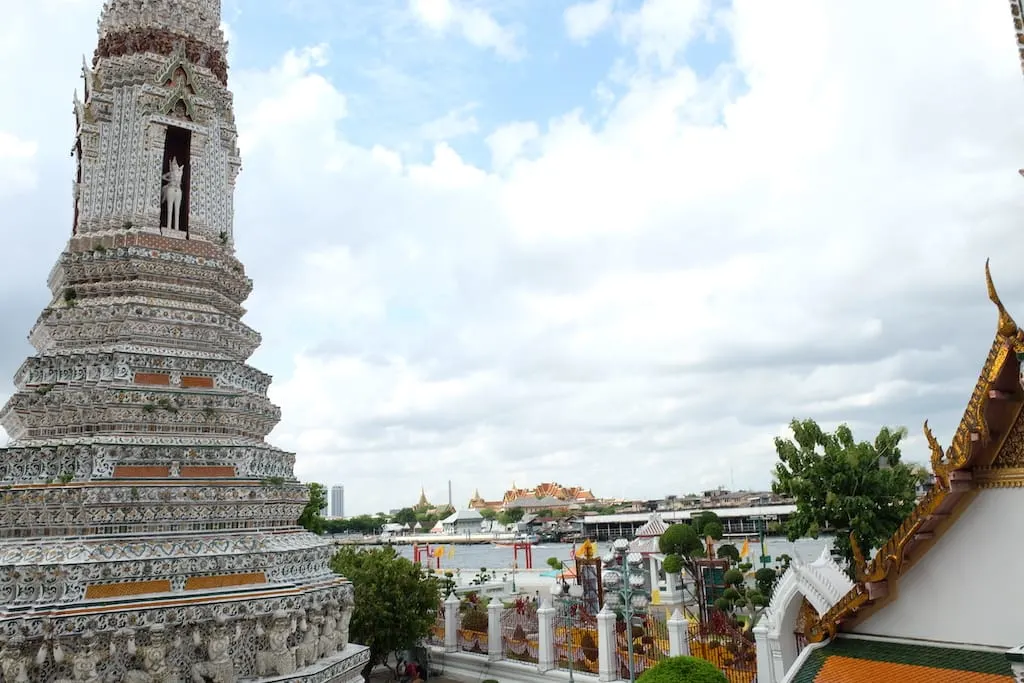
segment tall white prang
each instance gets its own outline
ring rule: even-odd
[[[261,337],[241,320],[252,284],[234,253],[233,194],[240,163],[218,0],[108,0],[102,10],[96,54],[82,65],[83,84],[76,96],[74,216],[70,239],[48,278],[52,298],[29,335],[36,352],[17,369],[16,392],[0,412],[0,422],[12,439],[0,454],[0,666],[3,680],[156,682],[257,680],[263,677],[312,682],[357,680],[369,651],[347,642],[353,603],[352,585],[329,569],[330,545],[296,525],[308,492],[293,476],[294,457],[264,441],[281,416],[266,394],[271,377],[247,364]]]

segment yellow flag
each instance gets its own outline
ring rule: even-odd
[[[454,543],[453,545],[449,546],[447,554],[448,558],[450,559],[454,558],[455,554],[455,548]]]
[[[750,549],[749,544],[749,540],[745,539],[740,552],[740,558],[745,559],[749,555]]]

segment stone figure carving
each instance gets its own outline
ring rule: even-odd
[[[176,157],[171,157],[168,171],[162,177],[165,182],[163,189],[163,199],[166,204],[167,210],[166,229],[180,230],[180,213],[182,197],[182,182],[184,171],[184,165],[178,165]]]
[[[0,672],[5,683],[30,683],[31,680],[28,675],[28,671],[34,662],[32,657],[24,653],[24,637],[17,633],[5,640],[0,651]]]
[[[230,651],[231,636],[224,617],[218,617],[215,624],[206,639],[206,645],[208,660],[196,663],[192,666],[192,683],[236,683],[237,679]]]
[[[261,677],[272,673],[283,675],[294,673],[296,669],[296,659],[294,650],[288,647],[288,639],[296,629],[295,619],[282,610],[273,612],[270,629],[267,631],[268,649],[257,652],[257,672]]]
[[[305,627],[302,639],[295,648],[296,667],[300,669],[310,665],[318,659],[320,626],[323,622],[323,617],[311,609],[302,621]]]
[[[340,615],[337,602],[332,600],[328,604],[324,619],[324,625],[319,640],[319,656],[322,657],[333,655],[337,652],[341,634],[338,630],[338,620]]]
[[[133,640],[129,640],[129,653],[134,653],[142,668],[128,671],[123,679],[123,683],[180,683],[180,677],[173,672],[167,662],[167,647],[165,630],[162,625],[156,624],[150,630],[150,644],[134,649]]]
[[[349,629],[354,607],[354,600],[351,594],[346,593],[341,604],[341,610],[339,630],[338,650],[344,650],[347,646],[349,642]]]
[[[109,657],[109,650],[101,648],[94,632],[86,629],[81,636],[82,648],[72,653],[71,658],[72,679],[63,679],[57,683],[101,683],[102,679],[98,670],[99,665]],[[55,662],[59,656],[55,646]]]

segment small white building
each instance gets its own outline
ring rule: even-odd
[[[483,517],[478,510],[470,509],[466,509],[457,511],[442,521],[443,530],[446,535],[462,535],[479,534],[482,530]]]
[[[653,512],[646,523],[637,530],[635,538],[630,542],[629,551],[633,553],[639,553],[648,563],[648,570],[649,584],[647,588],[652,591],[652,597],[658,602],[675,603],[682,602],[682,591],[679,573],[665,574],[665,593],[661,595],[659,587],[659,578],[665,557],[660,550],[659,542],[662,534],[667,530],[668,526],[658,512]],[[658,594],[654,595],[654,590],[659,590]]]

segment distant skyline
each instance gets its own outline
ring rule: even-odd
[[[243,160],[236,198],[236,246],[255,287],[245,321],[264,336],[251,364],[274,375],[270,396],[283,410],[270,442],[297,454],[296,476],[328,485],[344,481],[346,514],[375,513],[424,490],[432,501],[465,505],[471,495],[550,481],[592,488],[596,495],[646,499],[718,487],[768,489],[775,457],[773,442],[793,417],[850,423],[859,439],[872,439],[881,425],[907,426],[906,459],[928,461],[920,426],[926,418],[946,445],[964,409],[996,326],[982,277],[985,257],[1009,311],[1024,316],[1024,242],[1019,237],[1024,209],[1024,91],[1009,11],[1005,0],[816,2],[747,0],[305,0],[286,3],[222,0]],[[70,234],[74,92],[83,53],[92,54],[102,0],[9,0],[0,32],[0,86],[14,104],[0,110],[0,214],[7,259],[0,273],[0,401],[10,396],[12,375],[30,351],[26,335],[49,297],[45,279]]]
[[[345,517],[345,489],[343,485],[337,485],[330,486],[329,513],[331,517]]]

